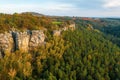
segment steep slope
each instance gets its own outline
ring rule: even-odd
[[[21,14],[7,15],[1,14],[0,17],[1,15],[0,22],[1,20],[0,26],[1,32],[3,28],[4,30],[2,31],[9,31],[13,25],[17,26],[14,26],[15,30],[11,36],[10,32],[7,36],[7,33],[1,33],[0,36],[0,42],[0,46],[1,50],[6,48],[6,46],[1,46],[4,44],[8,44],[8,46],[11,45],[15,42],[17,51],[10,53],[9,52],[5,53],[3,58],[0,58],[0,80],[120,80],[120,47],[119,47],[107,38],[106,37],[101,30],[94,27],[88,22],[80,21],[76,21],[76,25],[72,24],[73,28],[75,27],[75,29],[69,29],[71,26],[71,22],[76,19],[74,17],[74,19],[70,17],[53,17],[55,18],[40,17],[34,16],[30,14]],[[42,38],[44,39],[40,38],[42,37],[40,30],[41,30],[41,25],[43,29],[44,27],[44,34],[47,35]],[[59,36],[53,36],[53,30],[60,31]],[[24,49],[28,49],[29,46],[32,49],[28,52],[23,52],[22,50]],[[45,45],[42,45],[38,47],[39,43],[43,42],[44,40],[46,41]],[[11,49],[15,46],[8,47],[8,51],[13,50]],[[28,33],[23,31],[30,29],[31,31]],[[69,28],[66,30],[62,28],[64,28]],[[87,19],[88,20],[90,18],[85,18],[85,20]],[[98,23],[95,24],[99,25]],[[25,45],[22,44],[25,43]],[[11,38],[14,37],[13,39]]]

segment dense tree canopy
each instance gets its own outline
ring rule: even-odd
[[[51,32],[46,32],[47,37],[46,41],[46,45],[44,45],[30,51],[30,52],[26,53],[22,51],[17,51],[13,53],[6,53],[4,57],[0,59],[0,80],[119,80],[120,78],[120,57],[119,59],[120,53],[120,47],[116,45],[118,44],[110,40],[111,39],[111,35],[109,36],[100,31],[101,30],[91,29],[89,25],[93,25],[89,23],[86,25],[81,25],[79,20],[77,23],[76,21],[76,30],[72,31],[71,30],[63,31],[61,35],[59,36],[52,36]],[[30,14],[15,14],[11,16],[11,15],[0,14],[1,18],[0,19],[0,28],[7,29],[12,26],[13,27],[14,26],[15,28],[23,30],[24,29],[33,29],[40,28],[40,26],[43,26],[49,30],[50,28],[48,27],[55,24],[60,24],[60,22],[54,22],[54,24],[53,23],[52,21],[45,17],[41,17],[33,16]],[[57,21],[61,21],[61,19]],[[63,19],[63,21],[65,20],[67,19]],[[117,40],[119,37],[118,35]],[[4,26],[5,28],[2,27]]]
[[[49,29],[49,30],[51,29],[53,29],[51,30],[56,29],[63,26],[67,25],[67,22],[66,21],[62,22],[58,22],[57,20],[50,17],[44,16],[45,15],[41,16],[35,16],[29,13],[21,13],[23,14],[14,13],[13,15],[7,14],[0,14],[0,32],[8,31],[12,29],[20,30],[24,31],[22,30],[29,30],[27,29],[32,30],[37,30],[35,29],[40,30],[38,29],[43,30]]]

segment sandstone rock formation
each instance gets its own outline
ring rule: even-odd
[[[53,36],[60,36],[61,34],[61,30],[54,30],[53,32]]]
[[[68,27],[69,29],[74,30],[75,30],[75,24],[70,24]]]
[[[60,36],[62,31],[71,30],[75,30],[75,23],[73,23],[69,25],[60,29],[61,30],[53,30],[53,36]]]
[[[25,31],[26,32],[13,32],[13,37],[15,44],[15,50],[20,50],[26,52],[27,52],[29,48],[28,44],[29,46],[29,42],[30,36],[29,32]]]
[[[26,52],[30,50],[38,47],[42,45],[43,44],[45,44],[45,35],[43,31],[41,30],[35,30],[29,31],[29,30],[22,32],[16,31],[12,30],[14,31],[11,31],[7,33],[8,32],[4,33],[0,33],[0,56],[7,52],[10,53],[14,51],[19,50]],[[69,29],[74,30],[75,28],[75,24],[72,24],[67,27],[65,27],[59,30],[53,30],[53,36],[60,36],[62,31],[68,30]]]
[[[44,44],[45,36],[43,32],[44,31],[38,30],[33,30],[29,33],[31,33],[30,38],[29,44],[29,48],[32,49],[37,47],[43,44]]]
[[[22,32],[16,31],[12,31],[8,33],[1,33],[0,36],[0,57],[2,55],[3,57],[3,54],[7,52],[10,53],[14,51],[19,50],[26,52],[30,50],[31,49],[35,48],[43,44],[45,39],[45,35],[44,35],[43,31],[37,30],[34,30],[30,31],[26,31]]]
[[[0,36],[0,55],[2,55],[7,52],[8,52],[8,53],[13,51],[14,49],[14,43],[13,38],[11,32],[9,33],[3,33],[5,34],[1,33]]]

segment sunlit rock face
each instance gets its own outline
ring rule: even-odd
[[[75,30],[75,24],[70,24],[68,27],[69,29],[74,30]]]
[[[20,50],[26,52],[29,50],[29,42],[30,36],[29,32],[25,31],[23,32],[13,32],[13,37],[15,46],[15,50]]]
[[[44,42],[45,38],[44,32],[40,30],[35,30],[29,31],[30,30],[22,32],[16,31],[12,31],[8,33],[1,33],[0,36],[0,57],[2,57],[4,53],[8,52],[9,53],[13,52],[17,50],[24,51],[22,52],[27,52],[31,49],[37,48],[37,47],[42,45],[46,42]]]
[[[45,36],[43,31],[41,30],[33,30],[31,31],[30,32],[30,37],[29,48],[31,49],[36,48],[41,45],[44,44]]]
[[[68,25],[64,27],[59,30],[53,30],[53,36],[60,36],[62,31],[73,30],[71,31],[75,30],[75,23]]]
[[[14,43],[13,38],[11,32],[9,33],[3,33],[5,34],[1,33],[0,36],[0,55],[2,55],[7,52],[9,53],[13,51],[14,49]]]
[[[76,26],[75,23],[73,23],[71,24],[66,26],[61,29],[62,31],[71,30],[75,30],[76,27],[74,26]]]
[[[6,53],[10,53],[15,51],[18,50],[25,52],[27,52],[33,49],[45,44],[45,39],[46,37],[43,30],[31,30],[31,31],[29,30],[21,32],[20,31],[16,31],[12,30],[12,31],[4,33],[0,33],[0,57],[1,57]],[[53,30],[53,36],[60,36],[62,31],[65,31],[69,29],[74,30],[75,28],[75,24],[70,24],[72,25],[68,25],[68,26],[63,28],[59,30]]]
[[[53,36],[60,36],[61,34],[61,30],[54,30],[53,32]]]

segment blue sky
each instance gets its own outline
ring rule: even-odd
[[[120,17],[120,0],[0,0],[0,13],[13,13],[18,12],[16,13],[27,12],[36,12],[48,15],[52,15],[67,16],[76,16],[93,17]]]

